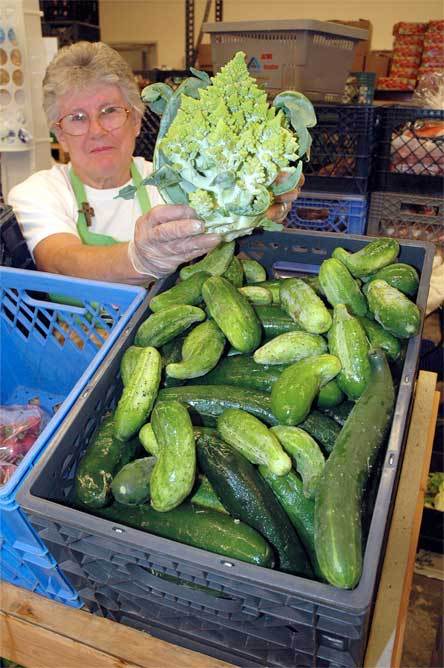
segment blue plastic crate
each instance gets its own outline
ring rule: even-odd
[[[143,288],[104,283],[0,266],[1,299],[0,310],[0,329],[1,343],[0,356],[1,376],[0,405],[26,404],[36,399],[49,416],[49,421],[10,479],[0,487],[0,578],[70,605],[80,605],[77,594],[63,577],[55,561],[39,538],[16,502],[16,494],[26,476],[39,459],[50,439],[63,423],[65,417],[111,348],[122,336],[135,312],[144,307],[146,292]],[[64,295],[65,301],[74,300],[78,305],[74,306],[54,300],[54,294]]]
[[[365,234],[367,218],[368,202],[367,196],[349,195],[344,195],[336,193],[322,193],[305,192],[295,201],[288,215],[286,223],[288,227],[311,231],[332,232],[354,234]]]

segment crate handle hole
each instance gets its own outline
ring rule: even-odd
[[[112,527],[112,531],[118,534],[124,534],[125,532],[125,530],[123,528],[119,527]]]
[[[296,214],[299,219],[305,221],[324,221],[328,220],[329,212],[327,208],[320,208],[308,207],[296,206]]]
[[[439,206],[435,206],[410,202],[402,202],[400,206],[400,211],[410,215],[417,215],[429,217],[434,217],[439,216]]]
[[[232,568],[236,565],[234,563],[222,560],[221,563],[224,567],[228,568]]]

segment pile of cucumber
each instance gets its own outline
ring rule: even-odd
[[[380,448],[385,444],[393,413],[395,393],[390,365],[401,359],[404,341],[420,332],[421,314],[413,300],[420,282],[415,268],[397,261],[400,246],[396,240],[380,238],[353,254],[339,247],[322,263],[318,276],[271,279],[259,262],[236,255],[234,242],[223,243],[198,262],[183,267],[176,285],[151,299],[151,312],[136,333],[134,344],[125,351],[121,364],[122,393],[114,412],[105,418],[80,462],[76,475],[76,503],[102,517],[232,558],[329,583],[339,588],[354,588],[362,573],[363,541],[361,523],[363,492]]]

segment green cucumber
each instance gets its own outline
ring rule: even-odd
[[[234,255],[226,271],[221,275],[233,284],[237,288],[241,288],[243,284],[244,280],[244,276],[243,267],[238,257]]]
[[[362,571],[362,541],[361,516],[363,491],[379,450],[384,443],[391,421],[394,405],[394,388],[389,368],[382,351],[372,351],[370,355],[371,377],[366,389],[354,406],[336,442],[335,447],[326,463],[323,475],[317,490],[315,504],[315,546],[319,564],[326,580],[336,587],[350,589],[356,586],[360,579]]]
[[[244,353],[250,352],[256,349],[260,342],[262,333],[260,323],[252,306],[244,296],[228,281],[220,276],[211,276],[204,284],[202,291],[205,302],[210,314],[234,348]]]
[[[244,259],[240,259],[243,269],[246,283],[256,283],[268,280],[266,270],[258,261],[251,259]]]
[[[191,498],[191,503],[202,507],[211,509],[219,512],[228,513],[228,512],[221,502],[214,490],[211,484],[206,476],[201,476],[196,491]]]
[[[325,305],[321,299],[311,287],[301,279],[297,278],[284,279],[280,289],[280,298],[282,307],[290,316],[295,321],[306,331],[316,334],[321,334],[328,331],[331,325],[331,317]]]
[[[323,413],[329,418],[331,418],[341,426],[343,426],[350,413],[354,406],[354,402],[347,400],[339,405],[322,409]]]
[[[254,286],[258,287],[265,288],[271,292],[272,296],[272,302],[275,306],[280,304],[280,289],[283,279],[269,279],[271,280],[266,280],[251,284],[254,288]]]
[[[313,402],[322,386],[326,384],[338,374],[341,368],[339,359],[332,355],[325,354],[315,357],[307,358],[293,364],[286,368],[272,387],[271,396],[271,405],[273,413],[279,423],[287,425],[296,425],[304,420],[309,413]]]
[[[398,339],[387,331],[375,321],[367,317],[359,317],[358,319],[364,330],[372,348],[381,348],[391,360],[395,361],[399,358],[401,351],[401,345]]]
[[[265,365],[256,363],[252,355],[236,355],[222,358],[216,367],[204,376],[197,379],[191,380],[191,384],[226,385],[231,385],[258,390],[269,393],[274,383],[279,377],[286,365]]]
[[[374,280],[384,280],[390,285],[410,297],[414,297],[417,292],[419,284],[419,277],[417,271],[413,266],[403,263],[394,263],[383,268],[367,278],[367,282],[370,282]]]
[[[357,400],[364,390],[370,378],[371,370],[368,357],[369,345],[367,337],[363,328],[358,319],[348,313],[346,306],[338,303],[334,308],[333,324],[328,334],[329,351],[338,357],[341,363],[341,370],[336,379],[339,387],[350,400]]]
[[[78,502],[91,508],[99,508],[108,504],[111,500],[111,485],[113,477],[118,470],[134,458],[140,445],[136,438],[125,443],[115,438],[114,433],[114,415],[108,415],[94,433],[85,452],[80,461],[75,476],[75,497]]]
[[[278,423],[271,409],[271,398],[266,392],[228,385],[189,385],[180,387],[164,388],[158,392],[158,401],[164,401],[174,399],[184,403],[206,424],[210,426],[214,425],[217,417],[227,408],[239,408],[248,412],[267,424],[273,425]]]
[[[305,358],[319,355],[327,351],[327,345],[325,339],[319,335],[301,331],[283,333],[268,341],[255,351],[253,356],[256,363],[272,365],[277,364],[290,364]]]
[[[182,348],[182,360],[178,362],[167,364],[166,371],[167,376],[180,379],[184,379],[200,377],[206,374],[214,368],[222,355],[226,341],[225,337],[215,322],[211,320],[207,320],[194,327],[184,340]]]
[[[343,402],[345,398],[345,395],[339,387],[336,379],[333,379],[320,389],[317,400],[317,405],[320,409],[337,406]]]
[[[317,443],[319,443],[327,454],[331,454],[340,431],[340,426],[335,420],[316,410],[311,411],[304,421],[299,424],[299,427],[311,435]]]
[[[353,314],[364,316],[367,312],[367,303],[365,298],[355,280],[345,265],[335,258],[330,258],[322,262],[319,273],[319,280],[329,303],[333,306],[340,304],[345,304]]]
[[[143,350],[143,348],[138,346],[129,346],[124,353],[121,360],[120,369],[121,376],[123,385],[126,386],[131,379],[137,364],[140,354]]]
[[[291,460],[282,447],[276,435],[257,418],[249,413],[240,409],[228,408],[217,418],[217,430],[224,441],[236,449],[253,464],[264,464],[274,473],[281,476],[291,470]]]
[[[258,469],[260,474],[271,488],[275,496],[281,505],[297,533],[305,548],[310,560],[314,573],[319,579],[323,579],[322,573],[318,564],[315,550],[314,539],[314,500],[306,497],[303,492],[303,484],[297,475],[293,470],[283,476],[278,476],[272,473],[264,466],[259,466]]]
[[[386,266],[394,262],[399,252],[399,242],[393,238],[379,238],[370,242],[360,250],[354,253],[350,253],[340,247],[336,247],[332,253],[332,257],[342,262],[355,277],[366,277],[376,272]]]
[[[193,324],[205,320],[206,316],[205,312],[198,307],[182,304],[167,307],[156,313],[151,314],[139,327],[136,333],[135,340],[135,345],[145,347],[150,346],[159,347],[167,343],[187,330]]]
[[[154,296],[150,301],[150,308],[153,313],[160,311],[171,306],[181,304],[197,306],[202,302],[202,286],[206,279],[210,276],[209,272],[201,271],[193,274],[186,280],[181,281],[169,289],[161,293]]]
[[[160,383],[161,373],[161,355],[155,348],[148,346],[140,353],[131,379],[124,388],[115,410],[114,421],[115,437],[123,441],[128,440],[136,434],[148,418],[155,401]]]
[[[175,400],[156,403],[152,415],[152,427],[159,447],[159,451],[150,482],[152,507],[159,512],[166,512],[178,506],[190,493],[194,484],[196,469],[196,461],[195,440],[192,423],[187,408],[182,404]]]
[[[279,425],[271,428],[272,433],[275,434],[283,448],[290,456],[294,464],[296,469],[303,481],[303,489],[304,493],[307,498],[313,498],[325,465],[325,459],[319,446],[313,438],[305,431],[297,427]],[[273,474],[277,472],[272,470],[268,467]]]
[[[301,331],[302,327],[291,318],[283,309],[278,306],[255,305],[254,308],[262,326],[265,338],[269,339],[284,333],[294,331]]]
[[[398,338],[409,338],[418,334],[420,330],[421,322],[421,310],[409,299],[402,292],[391,286],[385,281],[381,280],[374,280],[368,284],[367,297],[369,308],[375,320],[381,324],[383,328]]]
[[[101,517],[115,523],[119,523],[143,531],[227,557],[265,567],[271,567],[273,558],[272,549],[265,539],[253,528],[223,513],[195,506],[189,503],[184,503],[174,509],[164,513],[158,512],[146,504],[133,507],[124,506],[116,503],[109,507],[95,512]]]
[[[248,285],[237,289],[241,294],[248,299],[249,302],[254,305],[271,305],[273,300],[271,291],[266,288],[258,286]]]
[[[311,568],[304,550],[292,525],[271,491],[252,464],[231,446],[218,438],[203,435],[197,439],[197,448],[199,467],[209,479],[216,493],[231,515],[253,527],[273,545],[278,558],[277,566],[280,570],[301,575],[311,575]]]
[[[192,264],[187,265],[181,268],[179,274],[181,280],[185,280],[198,271],[204,271],[214,276],[217,275],[222,275],[228,268],[233,258],[235,247],[234,241],[222,242],[212,250],[202,259]]]
[[[151,455],[157,456],[159,452],[159,446],[151,424],[150,422],[144,425],[139,432],[138,436],[141,443],[144,449]]]
[[[113,479],[111,485],[111,489],[114,499],[118,502],[125,505],[137,505],[149,501],[150,497],[150,480],[156,461],[156,457],[146,457],[130,462],[120,469]]]

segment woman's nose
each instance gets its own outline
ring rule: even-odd
[[[90,117],[89,128],[89,134],[93,136],[99,136],[105,133],[107,133],[106,132],[100,124],[99,119],[97,116],[92,116]]]

